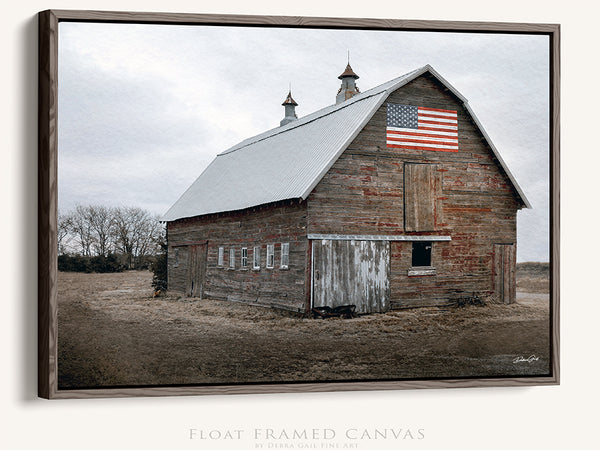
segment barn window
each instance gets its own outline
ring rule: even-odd
[[[267,247],[267,256],[266,267],[269,268],[273,268],[274,266],[274,244],[268,244]]]
[[[412,247],[412,266],[415,267],[431,266],[431,256],[432,242],[413,242]]]
[[[174,267],[178,267],[179,265],[179,248],[175,248],[174,251]]]
[[[229,267],[233,269],[234,267],[235,269],[235,249],[231,248],[229,251]]]
[[[246,268],[248,266],[247,249],[248,248],[242,248],[241,251],[241,266],[242,268]]]
[[[438,169],[440,165],[428,164],[417,164],[411,163],[404,166],[404,225],[406,231],[431,231],[436,230],[436,224],[441,222],[441,206],[438,199],[441,195],[441,173]]]
[[[282,243],[281,246],[281,268],[287,269],[289,265],[289,243]]]
[[[434,267],[432,267],[432,242],[424,242],[418,241],[412,243],[412,266],[408,272],[409,277],[410,276],[436,275],[436,271]]]
[[[259,246],[255,246],[253,250],[253,269],[260,269],[260,248]]]
[[[224,264],[224,249],[223,247],[219,247],[218,250],[218,266],[223,266]]]

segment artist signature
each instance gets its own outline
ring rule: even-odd
[[[532,355],[527,358],[522,357],[524,356],[519,356],[514,359],[513,362],[514,363],[520,363],[524,362],[531,363],[539,360],[539,357],[535,356],[536,355]]]

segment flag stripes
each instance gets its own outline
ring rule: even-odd
[[[435,151],[458,152],[458,132],[457,111],[412,106],[410,105],[388,104],[386,133],[387,139],[387,147]]]

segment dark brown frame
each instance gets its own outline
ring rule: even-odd
[[[546,24],[372,19],[197,14],[56,10],[39,12],[39,32],[38,191],[38,395],[46,399],[227,394],[313,392],[367,390],[387,390],[462,387],[485,387],[551,385],[559,385],[559,152],[560,24]],[[105,389],[58,390],[57,380],[57,112],[58,44],[58,24],[62,21],[162,24],[213,25],[312,28],[347,28],[363,30],[442,31],[482,33],[491,32],[547,35],[550,39],[550,200],[550,272],[551,376],[533,377],[345,382],[245,385],[123,388]]]

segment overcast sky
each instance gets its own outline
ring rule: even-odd
[[[244,139],[278,126],[283,114],[282,103],[291,84],[299,118],[333,103],[341,81],[336,78],[345,68],[349,49],[351,66],[360,77],[357,83],[362,92],[428,63],[465,96],[534,208],[518,213],[518,261],[548,261],[549,219],[549,81],[549,42],[547,36],[291,29],[76,23],[59,23],[59,181],[58,185],[59,211],[67,211],[77,204],[132,205],[163,215],[217,154]]]

